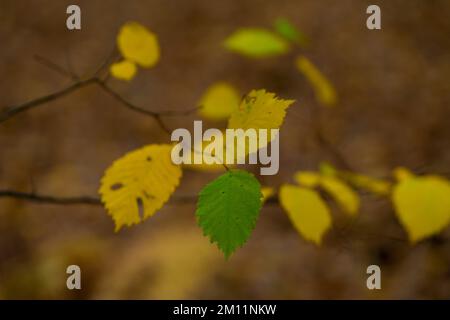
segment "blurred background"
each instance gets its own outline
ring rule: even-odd
[[[111,52],[120,26],[130,20],[140,22],[158,35],[161,47],[161,60],[154,68],[140,71],[131,83],[111,79],[110,85],[127,99],[150,110],[186,110],[196,106],[204,90],[215,81],[229,81],[245,93],[254,88],[265,88],[283,97],[298,100],[291,108],[281,131],[281,165],[279,175],[259,177],[263,184],[276,187],[290,180],[296,170],[316,170],[322,160],[340,167],[342,160],[316,140],[314,124],[318,121],[329,144],[342,155],[353,170],[381,178],[388,177],[395,166],[403,165],[418,173],[435,173],[449,177],[450,147],[450,38],[450,2],[446,0],[366,0],[274,1],[252,0],[230,1],[96,0],[76,1],[82,12],[82,31],[69,31],[66,27],[66,7],[74,1],[0,0],[0,7],[0,108],[18,104],[58,90],[70,84],[71,80],[36,62],[35,55],[40,55],[81,75],[91,75]],[[268,204],[263,208],[257,226],[247,244],[228,260],[204,236],[194,220],[195,203],[169,203],[153,217],[138,225],[114,233],[114,223],[102,207],[85,205],[63,206],[33,203],[16,199],[0,198],[0,298],[53,299],[337,299],[355,299],[450,298],[450,231],[414,246],[410,246],[388,200],[363,194],[360,217],[352,223],[338,210],[333,210],[334,228],[327,234],[323,246],[317,247],[301,239],[278,205]],[[100,177],[111,163],[127,152],[150,143],[168,142],[168,138],[152,119],[129,111],[95,86],[90,86],[15,117],[0,125],[0,188],[60,196],[97,195]],[[293,65],[294,54],[267,59],[249,59],[224,50],[222,41],[239,27],[270,27],[278,17],[287,18],[311,39],[309,47],[295,53],[303,53],[316,64],[336,88],[340,102],[332,109],[317,105],[312,88]],[[186,171],[176,195],[193,195],[219,174]],[[382,31],[371,31],[366,28],[366,7],[377,3],[382,9]],[[382,290],[369,291],[366,287],[366,267],[372,264],[380,265],[382,272]],[[66,266],[78,264],[82,271],[82,291],[66,289]],[[191,127],[196,115],[164,118],[170,128]]]

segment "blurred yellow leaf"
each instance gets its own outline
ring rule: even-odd
[[[363,189],[378,195],[386,195],[390,193],[391,185],[388,181],[371,177],[365,175],[343,170],[337,170],[334,166],[327,162],[320,163],[320,173],[324,176],[333,176],[338,177],[347,182],[353,186],[357,188]]]
[[[93,294],[94,298],[109,299],[118,299],[125,297],[132,299],[188,299],[192,297],[192,293],[207,286],[217,272],[218,268],[223,265],[223,257],[215,247],[204,238],[196,225],[183,223],[166,223],[163,228],[154,228],[149,232],[139,232],[128,238],[126,246],[115,246],[116,242],[109,242],[112,246],[99,251],[104,254],[109,253],[122,257],[109,266],[108,272],[96,282],[96,288]],[[54,272],[53,275],[60,274],[64,278],[65,274],[61,272]],[[67,264],[63,264],[62,268],[66,268]]]
[[[306,239],[320,245],[324,234],[331,227],[331,218],[329,210],[325,202],[320,197],[316,191],[310,189],[284,184],[280,190],[280,199],[281,205],[287,213],[291,221],[300,234]]]
[[[324,161],[326,162],[321,162],[319,168],[319,172],[322,174],[320,175],[329,176],[336,176],[338,172],[338,171],[333,165],[328,162]]]
[[[275,189],[271,187],[263,187],[265,186],[261,187],[261,192],[263,196],[262,201],[263,203],[268,199],[272,197],[275,193]]]
[[[115,63],[110,66],[110,72],[112,76],[118,79],[123,80],[129,81],[130,80],[134,77],[137,71],[137,67],[136,67],[135,63],[132,62],[127,60],[125,60]]]
[[[316,187],[320,182],[321,177],[318,173],[310,171],[300,171],[296,173],[295,172],[294,178],[298,184],[307,187]]]
[[[296,66],[301,73],[306,77],[312,86],[315,92],[316,99],[324,105],[329,106],[335,105],[337,101],[337,95],[335,89],[329,81],[310,60],[303,56],[298,56],[296,60]]]
[[[320,183],[321,187],[333,197],[343,211],[351,215],[354,215],[358,213],[360,202],[358,194],[350,187],[344,182],[337,177],[327,176],[321,176]]]
[[[444,229],[450,222],[450,185],[449,181],[441,177],[432,175],[420,177],[410,176],[402,180],[394,187],[392,197],[396,213],[401,223],[407,231],[411,242],[414,243],[428,237],[438,233]]]
[[[182,174],[181,168],[173,164],[171,158],[172,145],[162,144],[160,145],[151,145],[138,149],[127,154],[113,163],[106,171],[101,181],[100,193],[102,201],[115,222],[117,232],[124,225],[128,226],[138,223],[151,216],[165,204],[178,185]]]
[[[231,85],[227,83],[223,82],[218,82],[208,88],[202,98],[199,104],[201,107],[199,110],[200,115],[206,119],[215,120],[219,120],[228,119],[232,112],[238,108],[240,100],[239,92]]]
[[[329,175],[322,175],[316,172],[304,171],[300,171],[294,174],[294,180],[300,185],[311,188],[319,186],[332,196],[344,212],[353,215],[358,212],[360,202],[358,194],[342,180],[335,176]]]
[[[289,43],[276,34],[261,28],[241,28],[236,31],[225,40],[224,45],[229,50],[247,56],[255,58],[279,55],[285,53],[289,50]]]
[[[134,62],[142,67],[151,67],[158,62],[160,55],[160,50],[156,35],[148,30],[146,27],[136,22],[128,22],[121,27],[117,39],[117,43],[120,51],[124,58]]]
[[[370,177],[365,175],[344,171],[340,171],[339,174],[342,178],[348,181],[349,183],[358,188],[364,189],[377,195],[386,195],[390,193],[391,188],[391,184],[387,181],[380,179]]]
[[[414,177],[414,174],[406,168],[402,167],[398,167],[393,170],[393,174],[397,181],[401,181],[409,178]]]

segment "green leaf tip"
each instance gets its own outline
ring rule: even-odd
[[[278,18],[274,23],[274,29],[282,36],[286,39],[292,42],[297,44],[301,47],[305,47],[308,45],[309,41],[305,34],[304,34],[293,25],[288,19],[284,18]]]

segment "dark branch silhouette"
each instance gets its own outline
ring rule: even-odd
[[[28,111],[36,107],[57,99],[69,94],[88,85],[95,83],[97,80],[97,78],[88,78],[88,79],[77,81],[67,87],[63,89],[47,95],[38,98],[16,106],[8,107],[2,110],[0,114],[0,124],[15,116],[26,111]]]
[[[0,199],[7,198],[18,199],[36,203],[44,204],[61,205],[81,205],[102,206],[100,198],[89,196],[60,197],[52,195],[43,195],[32,192],[24,192],[9,190],[0,190]],[[197,202],[197,195],[173,195],[167,204],[191,204]],[[274,204],[278,204],[278,198],[273,197],[266,200],[266,203]]]
[[[66,77],[70,78],[75,81],[79,80],[79,78],[76,74],[69,70],[64,68],[57,64],[51,61],[46,58],[36,54],[35,56],[34,54],[34,59],[39,63],[48,68],[49,68],[63,76]]]
[[[121,103],[125,107],[130,110],[144,115],[152,117],[163,131],[170,135],[170,130],[166,125],[162,119],[163,116],[184,116],[198,110],[198,108],[176,111],[178,110],[170,110],[158,112],[153,111],[137,106],[126,99],[107,85],[105,81],[109,78],[101,79],[98,75],[103,69],[107,67],[108,63],[103,63],[97,70],[94,75],[83,80],[79,80],[77,75],[54,63],[45,58],[36,55],[35,57],[36,61],[66,77],[76,81],[67,87],[53,93],[37,98],[16,106],[7,107],[0,111],[0,124],[19,114],[58,99],[82,88],[91,84],[96,84],[104,91]],[[107,62],[112,58],[109,55]]]
[[[52,204],[65,205],[74,205],[81,204],[101,206],[101,202],[99,198],[91,197],[87,196],[67,197],[59,197],[47,195],[39,195],[35,193],[30,193],[8,190],[0,190],[0,198],[12,198],[30,201],[31,202]]]
[[[135,112],[148,116],[153,117],[158,124],[166,133],[170,135],[171,131],[167,127],[163,121],[162,122],[161,116],[164,113],[159,113],[138,107],[130,102],[124,98],[119,94],[110,88],[106,83],[101,81],[97,81],[98,84],[103,90],[114,98],[127,108]]]

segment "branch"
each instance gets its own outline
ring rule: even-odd
[[[135,105],[124,98],[108,86],[106,84],[106,80],[102,80],[99,75],[107,66],[114,57],[115,51],[113,50],[92,76],[84,80],[79,80],[77,75],[69,71],[55,63],[45,58],[38,55],[34,56],[36,61],[58,73],[75,81],[73,84],[59,91],[53,93],[27,102],[23,104],[6,108],[0,111],[0,124],[6,121],[14,116],[31,109],[69,94],[90,84],[95,83],[107,93],[120,102],[125,107],[135,112],[151,117],[156,121],[163,131],[170,135],[170,129],[166,126],[161,117],[164,116],[181,116],[186,115],[198,110],[198,107],[193,109],[182,111],[171,110],[162,112],[156,112],[145,109]]]
[[[320,129],[315,132],[316,136],[316,140],[319,145],[327,152],[333,157],[337,164],[341,168],[349,171],[353,171],[352,167],[347,160],[340,150],[327,140],[322,131]]]
[[[12,198],[24,200],[37,203],[43,203],[63,205],[75,205],[79,204],[94,205],[101,205],[100,199],[98,198],[86,196],[68,197],[60,197],[45,195],[40,195],[33,193],[29,193],[16,191],[6,190],[0,190],[0,198]]]
[[[314,106],[313,105],[312,110],[313,119],[312,124],[316,141],[320,147],[324,149],[327,153],[333,157],[339,167],[346,170],[353,171],[352,166],[340,150],[329,141],[325,135],[322,124],[322,113],[320,107]]]
[[[117,100],[122,103],[122,105],[129,109],[138,113],[146,115],[154,118],[158,124],[166,133],[170,135],[172,133],[171,132],[162,120],[161,117],[162,113],[159,113],[145,109],[139,107],[133,104],[124,98],[119,94],[113,90],[108,86],[107,86],[105,82],[99,80],[99,81],[95,82],[107,93]]]
[[[0,116],[0,124],[6,121],[14,116],[44,104],[62,97],[71,93],[86,86],[96,82],[98,78],[88,78],[88,79],[77,81],[71,85],[59,91],[53,93],[27,102],[13,107],[8,107],[1,111]]]
[[[0,190],[0,198],[7,198],[18,199],[41,204],[64,205],[81,205],[102,206],[100,198],[87,196],[60,197],[52,195],[42,195],[32,192],[28,193],[24,192],[9,190]],[[172,197],[169,201],[168,204],[172,203],[177,204],[191,204],[197,202],[197,195],[180,195]],[[278,199],[273,197],[266,200],[266,203],[274,204],[278,204]]]
[[[49,60],[46,58],[36,54],[35,56],[34,54],[34,59],[39,63],[48,68],[49,68],[63,76],[67,77],[75,81],[79,80],[79,77],[74,73]]]

